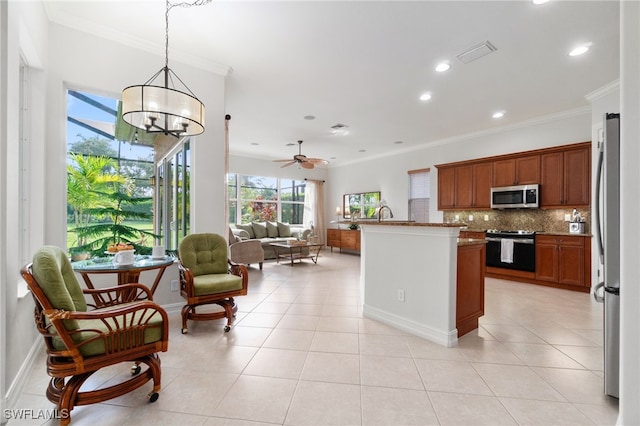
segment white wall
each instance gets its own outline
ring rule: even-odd
[[[640,281],[638,277],[638,259],[640,259],[640,228],[638,224],[638,213],[640,209],[639,183],[640,179],[640,96],[640,1],[622,1],[621,6],[621,77],[620,81],[621,105],[621,183],[620,187],[621,199],[621,267],[621,350],[620,387],[621,395],[618,424],[625,425],[640,424],[640,343]]]
[[[45,212],[43,185],[45,174],[44,169],[43,136],[45,131],[42,125],[44,114],[43,98],[46,75],[42,70],[47,64],[46,44],[48,24],[41,4],[37,2],[2,2],[0,8],[0,208],[2,212],[0,222],[0,351],[0,407],[13,406],[21,390],[18,379],[34,352],[33,347],[37,334],[33,322],[33,303],[31,297],[18,298],[19,271],[23,261],[17,246],[21,231],[18,227],[21,201],[16,178],[20,175],[19,110],[19,72],[21,55],[32,70],[31,75],[30,111],[31,119],[29,133],[31,145],[26,148],[31,161],[29,166],[31,177],[27,190],[31,195],[29,216],[30,244],[40,246],[43,242],[43,227]]]

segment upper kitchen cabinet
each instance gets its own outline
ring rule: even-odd
[[[558,146],[524,152],[438,165],[438,210],[489,209],[491,204],[491,187],[501,187],[517,185],[540,184],[540,207],[554,208],[579,207],[588,207],[590,203],[591,157],[591,141],[575,144]]]
[[[470,208],[479,209],[490,208],[490,193],[492,170],[492,162],[474,164],[470,163],[453,167],[438,167],[438,209],[442,210],[451,209],[466,209]]]
[[[590,176],[591,148],[590,143],[585,143],[576,148],[555,152],[541,154],[540,207],[588,207],[590,203]]]
[[[537,184],[540,182],[540,155],[532,155],[493,161],[493,173],[492,186],[496,187],[500,187],[516,185]]]
[[[437,178],[438,180],[438,210],[451,209],[455,209],[455,167],[447,167],[445,168],[438,168]]]

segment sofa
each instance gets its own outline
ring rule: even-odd
[[[275,259],[275,252],[269,243],[280,242],[285,243],[290,240],[294,240],[298,239],[307,240],[312,230],[301,225],[292,225],[280,222],[254,222],[246,224],[234,224],[230,226],[230,230],[236,240],[232,242],[230,237],[230,243],[232,243],[249,240],[252,241],[256,240],[260,241],[264,254],[264,259]]]

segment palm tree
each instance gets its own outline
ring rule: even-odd
[[[69,157],[73,164],[67,165],[67,201],[73,211],[75,230],[89,225],[91,215],[88,210],[97,206],[100,199],[99,193],[95,191],[105,190],[116,184],[121,184],[125,182],[125,178],[117,173],[110,173],[116,169],[116,162],[112,159],[102,156],[84,156],[81,154],[69,154]],[[82,235],[78,234],[77,246],[82,246],[87,243],[86,238]]]
[[[152,197],[136,197],[132,195],[134,187],[131,181],[127,181],[111,192],[104,192],[94,191],[106,204],[86,209],[86,213],[99,217],[108,217],[110,222],[88,225],[77,229],[78,236],[86,240],[92,238],[91,242],[87,244],[93,253],[98,255],[106,250],[110,244],[126,243],[132,245],[138,254],[150,254],[152,248],[144,242],[148,238],[160,238],[161,236],[148,231],[129,226],[123,222],[127,219],[141,219],[146,220],[154,218],[152,214],[135,210],[133,206],[149,201]]]

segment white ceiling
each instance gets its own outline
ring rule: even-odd
[[[187,62],[222,74],[228,70],[226,112],[231,115],[230,148],[231,154],[272,159],[292,157],[298,150],[296,140],[303,139],[302,154],[331,160],[331,166],[408,149],[462,135],[489,130],[532,119],[589,106],[584,96],[619,78],[619,6],[617,1],[553,1],[537,7],[527,0],[511,1],[231,1],[216,0],[205,6],[173,9],[170,14],[170,61]],[[44,1],[50,20],[164,54],[164,1]],[[498,51],[467,64],[461,63],[455,56],[476,44],[489,40]],[[581,57],[569,57],[568,52],[575,44],[592,42],[591,50]],[[332,135],[330,127],[338,123],[349,125],[349,135]],[[453,65],[447,73],[435,73],[434,66],[445,59]],[[424,103],[417,98],[425,91],[432,92],[432,100]],[[499,121],[490,116],[499,109],[507,112]],[[316,116],[316,120],[304,120],[306,115]],[[133,82],[142,77],[132,74]]]

